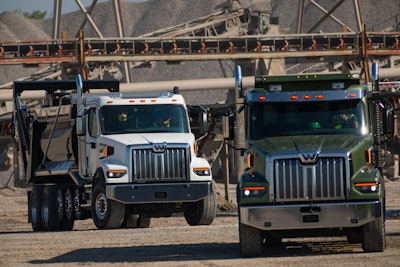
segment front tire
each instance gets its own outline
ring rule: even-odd
[[[239,222],[239,228],[240,250],[240,254],[244,257],[260,257],[263,253],[263,231],[259,229],[249,226]]]
[[[195,203],[187,209],[184,212],[184,216],[188,224],[192,226],[203,225],[210,225],[213,221],[216,215],[216,211],[217,207],[216,202],[216,197],[214,193],[212,193],[201,200]]]
[[[378,218],[373,221],[368,223],[362,227],[362,236],[363,234],[362,247],[364,251],[365,252],[383,252],[386,246],[385,231],[385,223],[383,218],[384,214],[381,214],[383,215],[379,218]]]
[[[110,229],[121,228],[122,224],[124,220],[125,212],[125,205],[121,203],[107,198],[106,193],[105,187],[104,183],[100,182],[95,185],[93,193],[92,208],[92,216],[95,224],[98,229]]]

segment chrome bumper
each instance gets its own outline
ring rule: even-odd
[[[309,205],[305,204],[285,205],[263,206],[248,206],[240,207],[240,222],[247,225],[263,230],[278,230],[301,229],[326,228],[355,227],[361,226],[382,216],[381,202],[377,201],[371,201],[367,202],[334,203],[315,204]]]

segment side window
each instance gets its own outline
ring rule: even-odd
[[[96,111],[93,107],[93,109],[90,109],[88,119],[88,129],[89,135],[93,137],[97,137],[98,133],[97,128],[98,130],[97,119]]]

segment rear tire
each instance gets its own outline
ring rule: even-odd
[[[73,205],[74,213],[74,217],[78,220],[83,220],[91,217],[91,214],[89,209],[84,209],[82,208],[82,204],[86,204],[86,201],[83,201],[82,198],[82,193],[80,189],[78,188],[76,188],[74,192]]]
[[[60,226],[61,224],[58,213],[57,206],[57,187],[53,185],[48,185],[44,187],[42,195],[42,200],[41,211],[43,226],[44,230],[51,231],[60,230]]]
[[[138,228],[139,218],[138,214],[128,214],[130,215],[125,215],[125,218],[122,224],[122,227],[125,228]]]
[[[150,217],[146,215],[139,215],[138,226],[138,228],[149,228],[151,223],[151,217]]]
[[[217,207],[216,202],[216,198],[215,193],[212,193],[201,200],[195,203],[189,208],[184,211],[184,216],[188,224],[192,226],[203,225],[210,225],[213,221],[216,215],[216,211]]]
[[[30,195],[29,202],[29,216],[30,216],[29,220],[31,223],[33,231],[43,231],[44,229],[42,220],[41,215],[41,198],[43,190],[43,186],[39,185],[33,185],[32,191]]]
[[[71,191],[73,187],[67,187],[64,191],[64,217],[62,221],[62,227],[61,225],[62,230],[64,230],[69,231],[73,229],[75,218],[73,206],[73,195]]]
[[[100,182],[95,185],[93,193],[92,208],[92,216],[95,224],[98,229],[110,229],[121,228],[125,215],[125,205],[119,202],[113,200],[107,199],[105,187],[104,183]]]

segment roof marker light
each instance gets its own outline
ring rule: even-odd
[[[305,100],[310,100],[311,98],[312,97],[308,95],[304,95],[303,98]]]
[[[296,95],[294,95],[289,97],[291,98],[289,99],[294,100],[298,100],[298,96]]]
[[[262,101],[265,101],[267,99],[266,96],[260,96],[259,95],[258,100]]]
[[[143,99],[141,99],[141,100],[139,101],[143,103],[147,101]]]
[[[356,94],[354,93],[350,93],[349,92],[348,97],[356,97]]]
[[[130,99],[129,102],[134,103],[136,101],[134,99]]]
[[[108,99],[107,104],[109,104],[113,103],[113,100],[109,100]]]
[[[323,99],[326,98],[322,95],[316,95],[315,98],[318,99]]]

